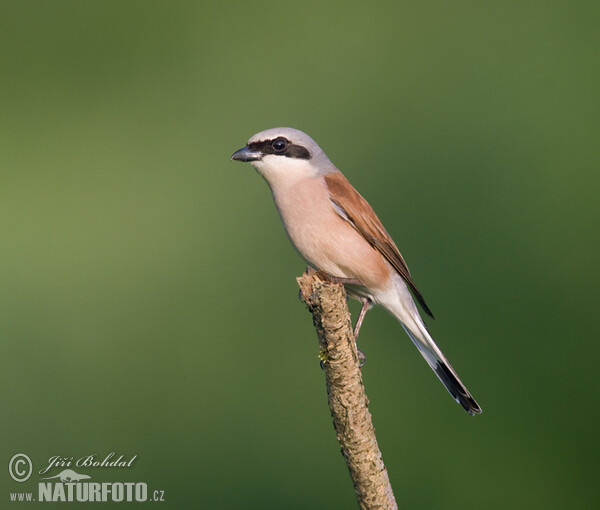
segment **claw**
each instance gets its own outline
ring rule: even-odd
[[[357,346],[357,352],[359,363],[359,368],[362,368],[366,361],[366,356]]]

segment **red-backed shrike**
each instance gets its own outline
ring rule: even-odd
[[[481,413],[481,409],[464,385],[429,333],[413,300],[413,296],[428,315],[433,316],[411,277],[408,267],[398,249],[369,204],[352,186],[321,149],[307,134],[293,128],[274,128],[257,133],[248,141],[247,145],[233,154],[231,159],[251,163],[270,186],[277,209],[289,238],[304,259],[319,270],[344,283],[350,295],[360,300],[363,305],[355,326],[355,338],[368,309],[374,304],[380,304],[396,317],[427,362],[453,397],[472,415]]]

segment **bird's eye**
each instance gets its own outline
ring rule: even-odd
[[[272,148],[277,152],[283,152],[286,148],[288,143],[286,139],[281,137],[279,137],[272,142]]]

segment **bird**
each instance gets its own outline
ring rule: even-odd
[[[264,179],[270,188],[277,210],[289,239],[305,261],[334,280],[344,284],[350,296],[359,300],[362,304],[353,334],[357,338],[366,313],[373,305],[380,305],[398,320],[421,354],[454,399],[471,415],[481,414],[481,408],[467,389],[428,331],[416,305],[416,300],[427,315],[434,317],[415,284],[405,261],[393,240],[368,202],[364,199],[312,138],[301,130],[287,127],[278,127],[259,132],[251,137],[245,146],[233,153],[230,160],[250,163]]]

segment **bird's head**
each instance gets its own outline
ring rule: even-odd
[[[232,155],[231,160],[250,162],[270,185],[290,183],[305,178],[315,177],[336,170],[334,166],[314,140],[304,132],[291,128],[281,127],[266,130],[258,133],[251,137],[247,144]]]

